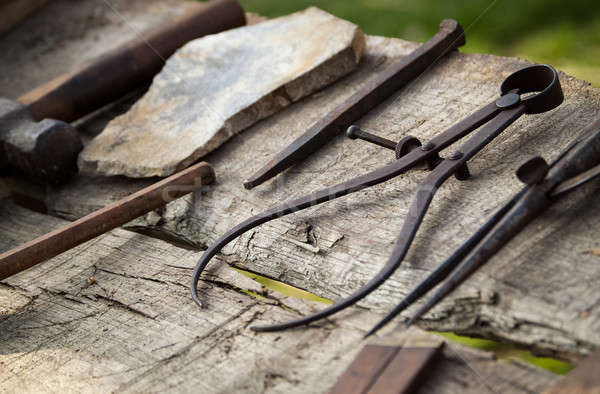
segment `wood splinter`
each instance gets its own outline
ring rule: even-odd
[[[157,208],[162,206],[195,190],[200,186],[212,183],[215,179],[214,169],[209,163],[201,162],[184,170],[88,215],[63,227],[46,234],[0,255],[0,281],[60,254],[97,236],[105,233]]]

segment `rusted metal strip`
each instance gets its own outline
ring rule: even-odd
[[[464,31],[458,22],[448,19],[440,23],[440,30],[433,37],[411,53],[401,59],[370,79],[366,85],[344,102],[339,105],[286,148],[275,156],[271,161],[244,182],[244,187],[250,189],[262,183],[295,164],[303,160],[334,137],[342,132],[354,122],[361,118],[395,92],[424,72],[443,56],[465,43]]]
[[[369,390],[368,394],[378,394],[397,393],[401,394],[414,392],[419,387],[423,380],[431,370],[431,366],[435,361],[443,347],[443,342],[439,345],[434,347],[405,347],[401,348]]]
[[[244,11],[236,0],[216,0],[198,5],[198,9],[149,34],[108,53],[72,74],[61,76],[50,82],[19,98],[20,102],[26,105],[34,119],[39,120],[49,118],[70,122],[100,107],[113,101],[151,81],[153,76],[161,70],[166,59],[187,42],[200,37],[244,25],[246,21]]]
[[[0,2],[0,37],[15,27],[48,2],[48,0],[13,0],[11,1],[4,1]]]
[[[108,231],[124,224],[171,201],[196,190],[199,186],[212,183],[215,179],[215,174],[211,165],[206,162],[202,162],[135,193],[63,227],[35,239],[21,246],[0,255],[0,281],[15,274],[53,257]]]
[[[427,374],[429,368],[443,349],[443,342],[439,341],[426,346],[410,344],[406,346],[371,344],[365,346],[344,373],[340,377],[334,387],[330,390],[329,394],[366,394],[409,393],[414,391],[419,385]]]
[[[331,389],[330,394],[359,394],[364,393],[369,389],[401,348],[397,346],[367,345],[361,351],[342,376],[338,380],[335,386]]]

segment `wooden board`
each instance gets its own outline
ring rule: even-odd
[[[161,392],[168,389],[178,392],[207,392],[288,393],[327,392],[363,345],[360,338],[380,316],[366,311],[358,311],[344,320],[286,333],[256,334],[247,328],[251,324],[288,319],[313,310],[321,305],[285,297],[263,289],[257,283],[224,266],[209,271],[202,281],[202,295],[208,302],[207,309],[200,309],[188,302],[189,273],[201,252],[182,249],[152,238],[124,230],[115,230],[0,283],[0,391],[13,392]],[[492,355],[451,344],[423,389],[422,393],[480,393],[488,386],[503,392],[524,393],[543,390],[557,378],[553,374],[519,363],[496,362]],[[66,222],[4,203],[0,207],[0,250],[6,250]],[[396,333],[395,343],[402,343],[416,335],[425,335],[419,330]],[[258,300],[247,291],[262,295]]]
[[[421,327],[501,339],[527,346],[542,354],[586,355],[600,343],[600,296],[592,284],[600,280],[600,258],[588,251],[599,247],[600,209],[596,198],[600,185],[597,180],[554,207],[525,230],[458,291],[427,315]],[[357,89],[383,65],[408,53],[418,45],[397,39],[369,37],[366,57],[358,71],[331,87],[252,127],[206,158],[214,165],[219,179],[215,185],[133,223],[127,227],[204,248],[234,225],[274,204],[367,172],[393,160],[393,153],[359,141],[346,140],[341,135],[305,162],[253,191],[244,190],[242,181],[316,121]],[[260,273],[337,301],[360,287],[385,263],[406,214],[414,192],[427,173],[415,170],[386,183],[266,224],[231,243],[213,264],[226,263]],[[522,117],[470,163],[472,178],[462,183],[452,178],[440,189],[403,266],[382,287],[359,304],[376,312],[388,311],[487,219],[497,209],[522,187],[513,173],[520,164],[537,153],[551,161],[584,127],[598,116],[600,92],[586,83],[561,73],[560,77],[565,93],[565,104],[550,113]],[[510,73],[528,64],[523,60],[491,56],[454,53],[358,122],[362,127],[394,141],[408,134],[427,139],[496,98],[501,81]],[[121,178],[92,179],[81,176],[65,187],[50,192],[47,202],[52,213],[70,219],[76,218],[146,184]],[[405,319],[415,310],[409,310],[402,315]],[[347,318],[343,312],[336,317],[340,320]]]

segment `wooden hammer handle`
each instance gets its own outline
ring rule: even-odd
[[[161,69],[165,59],[172,55],[177,49],[193,39],[243,25],[246,23],[244,11],[236,0],[213,0],[206,3],[198,4],[198,8],[191,13],[170,23],[156,31],[107,53],[74,73],[60,76],[19,98],[20,102],[27,105],[34,119],[39,120],[49,118],[70,122],[99,108],[150,82]]]
[[[126,223],[171,201],[195,190],[198,186],[212,183],[215,179],[215,174],[211,165],[205,162],[201,162],[118,201],[58,229],[37,238],[21,246],[6,252],[0,255],[0,281],[57,255]]]

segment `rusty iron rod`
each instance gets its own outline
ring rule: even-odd
[[[212,166],[205,162],[201,162],[186,169],[88,215],[80,219],[35,239],[23,245],[6,252],[0,255],[0,280],[4,279],[60,254],[97,236],[105,233],[128,222],[169,202],[193,191],[200,185],[211,184],[215,179],[215,174]]]
[[[166,59],[180,47],[194,39],[244,25],[246,21],[244,11],[236,0],[214,0],[202,4],[184,16],[170,22],[154,31],[109,52],[73,73],[60,76],[19,98],[18,101],[26,105],[34,119],[39,120],[49,118],[70,122],[100,107],[113,101],[151,81],[153,76],[161,70]]]

